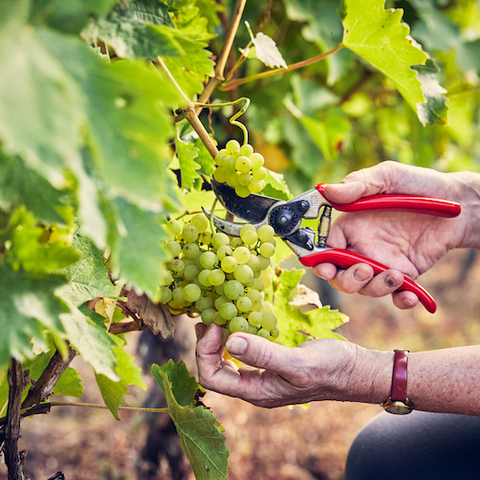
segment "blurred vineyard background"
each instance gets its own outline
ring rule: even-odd
[[[283,175],[292,193],[297,194],[320,182],[337,182],[348,172],[389,160],[447,171],[480,170],[480,2],[472,0],[412,0],[387,3],[387,7],[404,8],[404,21],[411,26],[411,34],[438,64],[437,78],[448,96],[448,124],[424,127],[390,81],[345,48],[323,61],[293,72],[245,84],[227,92],[216,90],[211,102],[231,101],[245,95],[253,101],[242,121],[247,125],[253,146],[265,156],[269,168]],[[202,401],[212,409],[224,427],[228,447],[232,450],[230,479],[281,480],[300,479],[341,480],[348,447],[359,429],[381,410],[379,406],[328,402],[304,408],[266,410],[208,392]],[[25,472],[34,479],[47,478],[60,469],[68,479],[114,480],[139,478],[192,479],[190,471],[178,453],[177,437],[165,435],[165,450],[155,466],[157,452],[145,454],[145,445],[161,445],[161,440],[149,438],[149,426],[168,433],[170,426],[160,418],[122,411],[119,423],[107,411],[56,407],[49,416],[24,420],[20,447],[28,450]],[[436,298],[439,308],[434,316],[420,308],[403,312],[394,308],[390,298],[376,299],[346,295],[331,290],[325,282],[309,276],[308,285],[319,292],[321,300],[348,315],[351,321],[337,330],[349,340],[369,348],[385,350],[402,347],[414,351],[480,343],[478,286],[480,270],[475,251],[451,252],[433,269],[418,280]],[[288,66],[327,51],[342,41],[342,27],[337,11],[341,3],[327,0],[263,0],[247,2],[243,19],[249,22],[254,32],[263,32],[273,38]],[[209,41],[212,54],[217,57],[222,46],[222,37],[235,6],[233,1],[188,0],[163,4],[196,7],[208,13],[208,30],[219,35]],[[239,137],[241,132],[227,123],[233,108],[202,112],[202,119],[220,144],[233,137]],[[151,352],[168,357],[168,345],[156,345],[153,339],[141,339],[143,334],[130,334],[129,351],[148,364]],[[181,355],[194,372],[192,357],[194,349],[193,319],[182,319],[182,344],[172,355]],[[77,358],[72,365],[79,370],[86,388],[82,402],[103,403],[90,369]],[[242,78],[265,70],[264,65],[256,59],[248,59],[235,72]],[[251,38],[242,22],[233,49],[237,58]],[[138,405],[160,398],[133,389],[126,403]],[[7,478],[4,465],[0,465],[0,478]],[[235,64],[235,57],[230,57],[226,72]],[[175,466],[171,473],[167,455]]]

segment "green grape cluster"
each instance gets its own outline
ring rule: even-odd
[[[264,166],[264,157],[259,153],[254,151],[253,147],[249,144],[240,145],[238,141],[234,140],[229,140],[224,149],[220,150],[215,159],[216,167],[214,174],[215,180],[220,183],[225,183],[234,188],[238,196],[244,198],[248,197],[251,193],[260,193],[263,189],[265,185],[265,179],[268,172]]]
[[[208,229],[209,223],[204,214],[197,214],[187,223],[182,224],[179,220],[170,220],[166,227],[172,238],[163,244],[171,259],[167,264],[168,274],[160,289],[160,301],[167,305],[172,314],[198,314],[206,325],[215,323],[223,327],[223,342],[234,332],[245,332],[258,335],[271,340],[276,340],[280,333],[271,303],[265,301],[265,290],[272,284],[272,276],[268,271],[271,258],[275,252],[274,229],[267,224],[257,229],[248,223],[241,228],[240,237],[230,237],[219,230],[212,234]]]

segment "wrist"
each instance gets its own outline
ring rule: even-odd
[[[357,346],[357,353],[354,364],[350,370],[349,378],[345,388],[345,401],[378,404],[382,402],[390,395],[392,376],[393,352],[385,352],[373,350],[369,350]]]

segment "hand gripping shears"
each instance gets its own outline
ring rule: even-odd
[[[333,203],[326,199],[324,192],[327,183],[320,183],[310,190],[288,201],[281,200],[252,193],[246,198],[240,198],[232,187],[212,180],[212,187],[218,199],[231,214],[252,224],[257,228],[263,225],[271,225],[275,231],[275,235],[280,237],[293,251],[305,267],[312,267],[321,263],[332,263],[343,270],[361,262],[370,265],[376,274],[388,270],[389,267],[358,253],[346,249],[332,248],[326,246],[331,224],[331,213],[333,208],[341,212],[378,211],[389,211],[410,212],[448,218],[454,218],[460,214],[461,208],[458,203],[427,197],[403,195],[379,194],[362,198],[352,203],[346,204]],[[429,312],[434,313],[436,309],[435,301],[427,291],[408,277],[404,277],[404,282],[396,291],[408,290],[416,294],[420,301]],[[233,222],[213,216],[214,225],[222,231],[233,236],[239,236],[243,223]],[[301,227],[302,219],[314,219],[319,217],[317,236],[311,227]],[[205,211],[208,217],[211,212]]]

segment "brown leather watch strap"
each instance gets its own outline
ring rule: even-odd
[[[409,350],[396,349],[394,355],[394,359],[391,390],[391,400],[394,401],[406,402],[407,398],[407,390],[408,368],[408,358]]]

